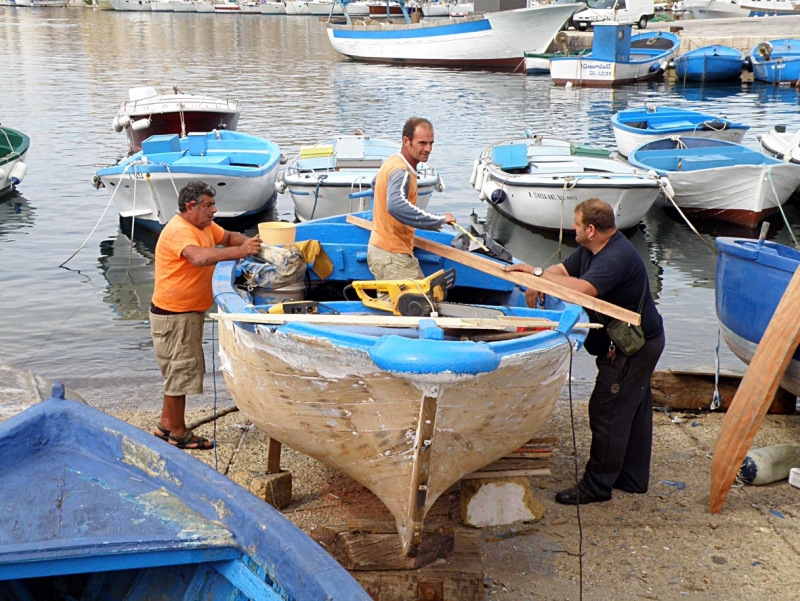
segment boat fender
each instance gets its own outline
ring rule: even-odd
[[[444,192],[445,188],[445,184],[440,175],[435,186],[435,190],[440,193]]]
[[[482,164],[478,166],[476,178],[474,186],[475,190],[481,191],[487,174],[488,168]]]
[[[275,186],[276,189],[279,194],[281,194],[285,193],[287,188],[287,184],[283,181],[282,177],[276,181]]]
[[[18,161],[10,170],[8,176],[12,184],[17,185],[22,181],[27,171],[27,165],[22,161]]]
[[[92,184],[96,189],[105,188],[104,184],[99,176],[95,175],[92,179]]]
[[[474,189],[477,175],[477,171],[480,163],[479,159],[476,159],[473,164],[473,169],[470,178],[470,184]]]
[[[777,124],[779,125],[775,125],[774,129],[776,133],[786,133],[786,125],[784,124]]]
[[[482,201],[488,201],[494,191],[500,187],[499,185],[490,178],[485,181],[483,186],[480,191],[479,198]]]
[[[749,73],[752,73],[753,71],[752,61],[750,55],[745,58],[744,66],[744,70]]]
[[[150,127],[151,123],[151,119],[147,118],[139,119],[131,123],[131,129],[134,131],[141,131],[146,129]]]
[[[649,68],[650,73],[654,73],[661,69],[661,64],[657,62],[654,62]]]
[[[488,199],[491,204],[495,206],[499,205],[503,203],[507,200],[507,194],[503,189],[499,188],[494,190],[491,194]]]
[[[288,158],[285,153],[281,153],[280,158],[280,163],[281,165],[285,165],[287,163],[288,159]]]
[[[119,121],[119,117],[115,117],[112,121],[112,127],[114,131],[118,133],[122,131],[123,128]]]
[[[793,466],[800,465],[800,443],[784,443],[750,451],[745,458],[739,471],[739,478],[747,484],[762,485],[788,478],[790,470]]]
[[[116,117],[116,121],[118,125],[119,125],[121,129],[127,129],[131,124],[131,119],[129,115],[123,115]]]
[[[771,59],[772,45],[767,41],[759,43],[756,48],[756,52],[766,61],[770,61]]]

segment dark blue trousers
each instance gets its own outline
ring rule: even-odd
[[[648,491],[653,430],[652,411],[651,378],[665,344],[664,333],[646,341],[644,347],[630,357],[617,352],[614,362],[604,354],[595,359],[598,372],[594,388],[589,401],[589,418],[592,435],[590,454],[580,488],[596,497],[604,499],[610,498],[613,487],[634,493],[643,493]]]

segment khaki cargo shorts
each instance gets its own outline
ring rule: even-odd
[[[204,353],[202,348],[203,328],[205,314],[197,312],[169,315],[158,315],[151,312],[149,316],[155,356],[164,378],[164,394],[171,396],[180,396],[190,394],[203,394],[203,378],[205,371]]]
[[[420,268],[418,260],[413,255],[397,253],[391,253],[385,250],[370,244],[368,247],[368,252],[367,259],[369,268],[377,280],[424,279],[424,274]]]

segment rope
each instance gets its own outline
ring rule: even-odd
[[[63,267],[83,249],[90,239],[103,219],[117,192],[121,186],[117,185],[101,215],[97,222],[85,240],[74,253],[58,266]],[[121,176],[120,181],[127,171],[128,169],[137,164],[145,164],[139,160],[131,163],[125,167]]]
[[[718,250],[704,238],[686,216],[677,204],[674,199],[667,190],[665,184],[658,178],[659,185],[666,196],[690,228],[711,251],[716,255],[718,255]]]
[[[213,418],[213,432],[214,450],[215,470],[218,471],[217,434],[217,386],[216,379],[215,356],[215,320],[212,319],[211,340],[212,372],[212,378],[214,393]]]
[[[715,373],[714,390],[709,409],[713,412],[721,406],[721,398],[718,387],[720,372],[720,355],[719,351],[720,347],[720,330],[718,327],[718,335],[715,352]]]
[[[12,157],[16,155],[16,157],[21,158],[21,154],[18,151],[14,150],[13,144],[11,142],[8,136],[8,134],[5,128],[0,128],[6,141],[8,144],[10,151],[8,154],[4,155],[4,159]]]
[[[186,131],[184,115],[183,108],[184,108],[183,103],[179,103],[179,113],[181,124],[181,132],[180,137],[185,139],[186,135]]]
[[[780,201],[777,193],[775,189],[773,180],[771,176],[771,167],[767,167],[767,178],[770,184],[773,194],[775,198],[775,202],[794,244],[795,248],[799,248],[797,240],[794,234],[793,230],[783,209],[782,203]]]

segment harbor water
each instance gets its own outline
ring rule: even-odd
[[[610,117],[616,111],[650,102],[704,110],[752,125],[743,142],[756,148],[758,135],[783,122],[791,131],[800,128],[798,91],[753,83],[728,86],[686,86],[665,81],[612,90],[555,88],[547,77],[365,64],[345,60],[330,48],[323,23],[314,18],[278,16],[116,12],[74,8],[40,10],[0,6],[0,66],[7,77],[0,91],[0,121],[31,136],[28,171],[17,195],[0,203],[0,360],[64,382],[94,404],[112,405],[122,397],[142,408],[160,407],[160,374],[153,359],[147,313],[153,286],[153,240],[130,240],[120,229],[117,213],[106,192],[90,185],[97,168],[115,163],[126,151],[125,134],[112,131],[111,121],[130,87],[149,85],[165,92],[176,86],[185,92],[239,99],[242,109],[238,130],[273,139],[286,154],[359,128],[372,137],[399,140],[403,121],[416,114],[431,119],[437,137],[430,163],[441,172],[447,188],[431,200],[430,210],[453,213],[463,225],[473,213],[486,222],[489,233],[521,259],[544,267],[568,255],[575,243],[514,225],[479,200],[468,182],[474,161],[488,144],[522,135],[525,129],[614,149]],[[647,265],[658,306],[666,321],[667,345],[660,368],[713,368],[718,335],[714,306],[715,255],[677,216],[654,206],[631,238]],[[590,386],[593,379],[592,359],[581,351],[575,363],[575,386]],[[712,246],[715,235],[757,235],[720,226],[702,226],[702,238]],[[790,231],[778,215],[768,237],[790,244]],[[287,194],[278,197],[277,218],[293,219],[292,201]],[[744,368],[722,342],[720,353],[723,368]],[[790,224],[799,223],[798,196],[784,208]],[[210,322],[206,326],[207,361],[211,372],[214,331]]]

